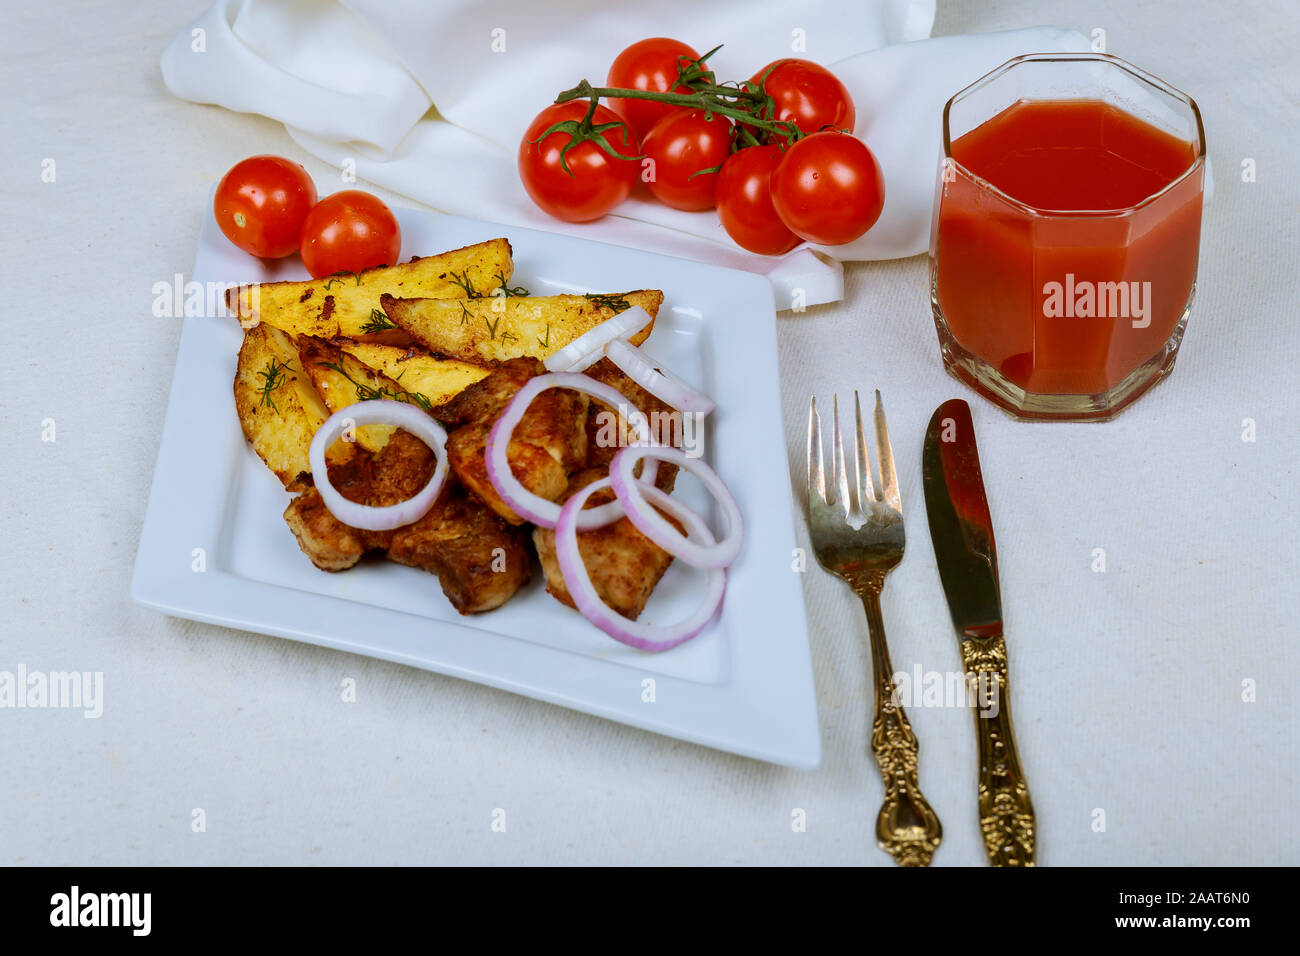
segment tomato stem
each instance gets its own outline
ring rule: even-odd
[[[607,87],[594,87],[584,79],[580,84],[559,94],[554,103],[560,104],[582,98],[589,98],[594,106],[600,98],[640,99],[703,110],[706,116],[719,115],[730,117],[747,126],[782,137],[790,144],[804,135],[793,122],[766,119],[760,115],[765,100],[769,99],[766,93],[733,86],[710,84],[688,94]],[[751,104],[760,108],[758,112],[738,104]]]
[[[569,150],[586,141],[592,141],[609,156],[625,160],[640,160],[644,155],[625,156],[616,151],[601,134],[615,127],[628,128],[621,121],[603,124],[592,124],[600,98],[637,99],[702,110],[707,120],[718,114],[737,121],[732,130],[731,152],[762,144],[759,134],[782,140],[787,147],[805,135],[794,122],[773,119],[776,104],[764,87],[771,68],[755,81],[736,83],[718,83],[714,72],[707,67],[706,61],[720,49],[721,44],[698,58],[678,56],[678,75],[672,89],[687,88],[689,93],[663,92],[611,87],[593,87],[586,78],[574,88],[561,92],[554,101],[557,105],[585,98],[591,103],[583,120],[569,120],[556,123],[531,143],[536,143],[558,131],[570,134],[570,141],[561,151],[561,167],[573,176],[565,158]],[[695,173],[715,172],[716,167]]]
[[[611,129],[622,128],[627,139],[629,134],[625,123],[621,120],[600,124],[592,123],[598,105],[599,97],[593,97],[583,120],[565,120],[555,123],[535,139],[529,140],[529,144],[537,144],[558,131],[568,133],[571,138],[561,150],[560,163],[563,170],[572,178],[576,178],[566,161],[569,151],[584,142],[590,141],[608,155],[617,159],[633,161],[642,158],[640,154],[633,156],[626,156],[618,152],[608,141],[603,134]]]

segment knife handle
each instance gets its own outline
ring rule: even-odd
[[[1004,637],[964,638],[961,648],[965,672],[975,683],[976,697],[974,709],[979,755],[979,812],[986,853],[993,866],[1034,866],[1036,826],[1034,811],[1015,743],[1010,703],[1007,655]]]

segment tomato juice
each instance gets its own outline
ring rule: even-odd
[[[1021,98],[951,140],[942,174],[932,240],[931,298],[947,364],[953,372],[1021,417],[1107,418],[1171,368],[1195,287],[1201,214],[1203,167],[1201,141],[1177,136],[1101,98],[1057,99]]]

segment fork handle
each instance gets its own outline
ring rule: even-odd
[[[942,825],[922,793],[918,781],[919,744],[896,694],[892,664],[888,653],[878,591],[869,587],[859,593],[866,611],[871,642],[875,707],[871,744],[885,788],[885,799],[877,818],[876,833],[878,845],[901,866],[928,866],[942,838]]]
[[[1015,742],[1012,722],[1006,646],[1003,636],[966,639],[960,644],[966,674],[975,680],[976,697],[974,711],[979,753],[979,812],[986,853],[993,866],[1035,866],[1035,815]]]

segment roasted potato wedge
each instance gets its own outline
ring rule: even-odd
[[[333,344],[312,336],[300,336],[297,341],[302,370],[306,373],[320,398],[331,414],[357,402],[373,399],[387,399],[407,402],[429,411],[433,404],[420,393],[406,389],[402,385],[370,367]],[[389,425],[365,425],[355,429],[356,442],[367,451],[376,452],[384,448],[396,427]]]
[[[393,323],[410,334],[411,338],[435,355],[474,364],[495,365],[513,358],[529,356],[543,360],[592,328],[630,306],[639,306],[655,317],[664,297],[658,290],[643,290],[619,294],[595,296],[573,295],[468,298],[464,299],[402,298],[385,293],[381,298],[381,309]],[[635,345],[643,341],[653,328],[653,322],[631,339]]]
[[[307,375],[303,374],[301,360],[292,337],[277,329],[264,324],[246,330],[238,358],[234,389],[235,405],[245,436],[259,456],[279,478],[287,490],[298,492],[313,486],[308,451],[314,434],[329,414]]]
[[[508,240],[501,238],[388,267],[380,266],[354,274],[346,274],[314,280],[273,282],[235,287],[226,291],[226,305],[246,328],[261,321],[292,334],[313,335],[328,339],[341,335],[354,338],[374,333],[386,323],[379,313],[381,295],[434,298],[465,297],[471,290],[486,295],[511,278],[513,271],[512,251]]]
[[[408,391],[425,395],[433,405],[440,405],[489,374],[489,369],[457,360],[436,358],[419,347],[403,348],[339,338],[334,344],[372,369],[389,377]]]

